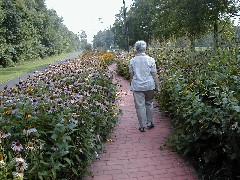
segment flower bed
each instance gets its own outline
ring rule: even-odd
[[[13,88],[6,88],[0,94],[0,151],[0,179],[41,179],[80,179],[87,173],[87,168],[91,163],[94,156],[98,156],[98,152],[102,147],[102,142],[107,139],[114,127],[118,116],[118,111],[115,104],[116,100],[116,85],[112,84],[112,81],[101,55],[92,54],[91,56],[83,56],[65,63],[50,66],[45,72],[36,72],[34,77],[30,77],[25,81],[19,83]]]

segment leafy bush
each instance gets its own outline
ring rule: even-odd
[[[44,73],[37,71],[34,77],[30,77],[25,81],[18,84],[13,88],[6,88],[0,94],[0,134],[1,140],[0,145],[0,175],[1,179],[41,179],[81,179],[87,172],[87,167],[91,164],[93,157],[98,155],[98,151],[102,148],[102,142],[107,139],[117,120],[118,112],[115,105],[116,97],[116,86],[112,84],[111,79],[108,75],[108,71],[97,56],[92,55],[92,59],[84,58],[84,54],[83,56],[65,63],[50,66]]]
[[[130,76],[129,71],[129,66],[130,60],[132,56],[131,52],[130,54],[122,54],[116,57],[117,69],[117,74],[119,74],[119,75],[124,77],[125,79],[129,80]]]
[[[240,154],[239,149],[240,130],[238,125],[240,118],[240,93],[239,86],[240,80],[239,71],[239,63],[237,59],[238,49],[221,49],[216,53],[209,51],[191,53],[185,50],[174,50],[160,52],[161,56],[155,56],[159,67],[161,76],[163,80],[161,84],[161,92],[158,98],[162,107],[168,112],[171,117],[175,130],[169,139],[168,144],[174,147],[177,151],[182,153],[184,156],[192,158],[199,166],[199,168],[206,168],[213,164],[218,172],[221,169],[228,169],[222,173],[221,176],[225,173],[229,176],[236,176],[239,172],[238,166]]]

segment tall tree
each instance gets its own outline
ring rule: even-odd
[[[112,30],[114,34],[114,45],[120,48],[120,49],[124,49],[126,48],[126,44],[125,41],[126,37],[124,25],[124,18],[123,11],[123,7],[122,7],[119,13],[115,15],[115,21],[113,25]],[[130,27],[129,27],[130,29],[132,28]]]
[[[155,9],[154,5],[152,1],[140,0],[135,0],[128,13],[129,31],[130,41],[130,45],[132,45],[138,40],[144,40],[148,43],[150,43],[151,42],[153,30],[154,26],[153,21],[155,13]]]
[[[108,29],[107,29],[103,31],[100,31],[94,36],[93,41],[93,47],[97,49],[106,50],[110,49],[114,44],[114,35],[112,29],[112,28]]]
[[[85,31],[81,30],[81,31],[78,35],[78,36],[80,40],[81,45],[81,49],[84,50],[87,44],[87,35]]]
[[[211,28],[212,26],[214,37],[214,46],[217,47],[219,46],[219,23],[226,18],[234,16],[238,13],[240,9],[240,5],[239,0],[210,0],[212,1],[205,0],[204,2],[207,7],[207,10],[203,12],[203,17],[205,18],[209,18],[207,19],[208,21]]]
[[[37,59],[40,57],[48,56],[76,50],[79,46],[79,40],[77,36],[69,30],[62,22],[63,22],[62,18],[58,16],[54,10],[48,10],[45,4],[45,0],[0,0],[0,65],[4,66],[15,65],[20,63],[25,60]]]
[[[239,11],[239,5],[236,0],[155,0],[156,14],[155,22],[158,28],[154,31],[155,37],[168,38],[172,36],[179,37],[186,35],[190,38],[192,46],[193,48],[195,38],[211,30],[214,32],[215,46],[218,46],[218,25],[221,20],[228,16],[232,16]]]

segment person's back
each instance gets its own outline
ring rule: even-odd
[[[154,69],[156,68],[155,65],[154,59],[150,57],[144,53],[139,53],[141,54],[137,54],[130,62],[130,66],[132,67],[132,70],[134,73],[131,86],[132,90],[137,91],[144,91],[151,90],[155,89],[155,85],[154,80],[151,74],[151,72],[155,71]]]
[[[159,83],[157,75],[157,71],[155,61],[153,58],[145,54],[146,48],[146,43],[143,41],[136,41],[135,46],[136,56],[130,60],[129,69],[130,77],[131,89],[133,92],[134,100],[138,118],[140,126],[139,129],[141,132],[145,132],[144,128],[147,126],[148,128],[152,128],[154,127],[153,120],[153,106],[154,90],[155,88],[158,92],[159,90]]]

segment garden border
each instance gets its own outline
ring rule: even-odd
[[[49,67],[49,65],[52,65],[65,62],[76,58],[82,53],[78,54],[79,53],[75,54],[69,56],[65,58],[63,58],[51,64],[44,66],[43,66],[39,68],[29,72],[25,74],[12,79],[7,81],[3,83],[0,83],[0,91],[2,91],[6,85],[9,89],[10,88],[14,87],[14,85],[19,83],[21,81],[25,80],[30,76],[31,76],[37,71],[43,71]]]

